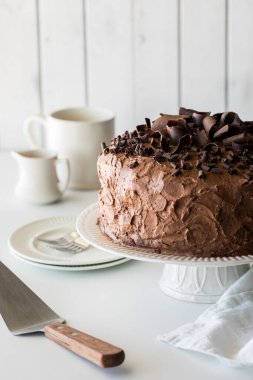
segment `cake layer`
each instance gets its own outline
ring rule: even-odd
[[[117,243],[153,248],[169,254],[203,256],[201,257],[246,255],[252,253],[253,243],[253,184],[242,177],[231,175],[225,171],[221,176],[211,172],[204,181],[200,181],[198,169],[183,172],[180,176],[172,176],[173,168],[165,164],[159,164],[149,157],[127,157],[123,154],[109,154],[101,155],[98,160],[98,170],[101,186],[99,197],[100,212],[99,225],[102,231]],[[132,165],[135,161],[139,164]]]

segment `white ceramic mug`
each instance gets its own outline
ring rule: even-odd
[[[71,174],[69,187],[73,189],[94,189],[99,187],[99,183],[97,173],[97,160],[98,156],[101,151],[101,142],[109,143],[114,135],[114,116],[111,111],[104,109],[88,107],[80,108],[65,109],[54,112],[46,118],[39,116],[31,116],[24,122],[24,132],[31,147],[36,149],[41,146],[35,134],[38,125],[42,125],[46,132],[46,148],[56,151],[60,158],[66,158],[70,161]]]
[[[70,171],[68,159],[58,159],[56,153],[46,150],[28,150],[30,151],[14,152],[10,152],[17,162],[19,169],[19,177],[15,192],[17,196],[31,203],[44,204],[55,202],[60,199],[67,188],[70,176]],[[63,176],[62,180],[58,179]]]

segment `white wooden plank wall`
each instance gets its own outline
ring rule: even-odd
[[[117,125],[121,131],[129,129],[133,122],[133,69],[132,65],[133,61],[132,54],[132,3],[128,0],[87,0],[85,10],[87,53],[87,58],[88,104],[95,106],[107,107],[115,112]]]
[[[85,94],[85,69],[84,23],[83,22],[84,17],[83,0],[39,0],[39,38],[41,69],[41,79],[42,109],[45,114],[57,109],[71,106],[75,107],[82,106],[86,103]]]
[[[253,120],[253,45],[252,41],[253,35],[253,0],[230,0],[228,8],[228,28],[229,32],[228,47],[228,103],[229,109],[232,109],[238,112],[244,119]]]
[[[253,47],[252,43],[253,25],[252,21],[253,7],[253,0],[155,0],[32,0],[0,0],[0,149],[12,149],[26,146],[22,131],[23,120],[30,114],[47,113],[60,108],[87,104],[108,107],[116,113],[117,133],[132,128],[146,117],[154,118],[159,112],[168,112],[175,113],[180,105],[204,110],[221,111],[226,109],[235,110],[244,118],[253,119]]]
[[[39,85],[39,68],[37,44],[37,22],[36,5],[35,1],[27,0],[15,0],[5,1],[1,0],[0,3],[0,107],[0,148],[9,148],[16,147],[23,142],[22,123],[25,117],[31,113],[40,113]]]
[[[181,31],[181,103],[187,107],[199,109],[205,111],[223,111],[225,107],[226,94],[225,93],[225,82],[226,74],[225,70],[226,50],[226,27],[225,0],[181,0],[181,7],[180,27]]]
[[[158,116],[160,112],[165,113],[169,111],[173,113],[177,112],[179,104],[178,75],[179,75],[178,68],[178,50],[179,46],[178,41],[178,0],[135,0],[133,3],[133,54],[134,58],[133,63],[133,70],[134,80],[133,84],[134,114],[134,123],[141,123],[147,116],[153,118]]]

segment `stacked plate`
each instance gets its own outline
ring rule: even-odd
[[[80,253],[76,253],[65,251],[60,251],[50,247],[37,239],[39,237],[45,239],[56,239],[71,233],[76,229],[76,217],[53,217],[50,218],[39,220],[21,227],[12,234],[9,240],[9,246],[12,253],[20,259],[28,263],[41,267],[49,269],[66,270],[70,271],[91,270],[109,267],[121,264],[129,260],[130,259],[103,251],[90,245],[87,249]]]

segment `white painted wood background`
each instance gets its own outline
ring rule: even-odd
[[[0,150],[26,146],[22,131],[23,120],[30,114],[47,114],[52,111],[63,107],[89,105],[108,107],[116,113],[117,132],[132,128],[146,117],[155,117],[160,112],[176,113],[180,105],[207,111],[235,110],[245,119],[253,119],[253,46],[252,42],[253,28],[253,0],[30,0],[0,0]]]

